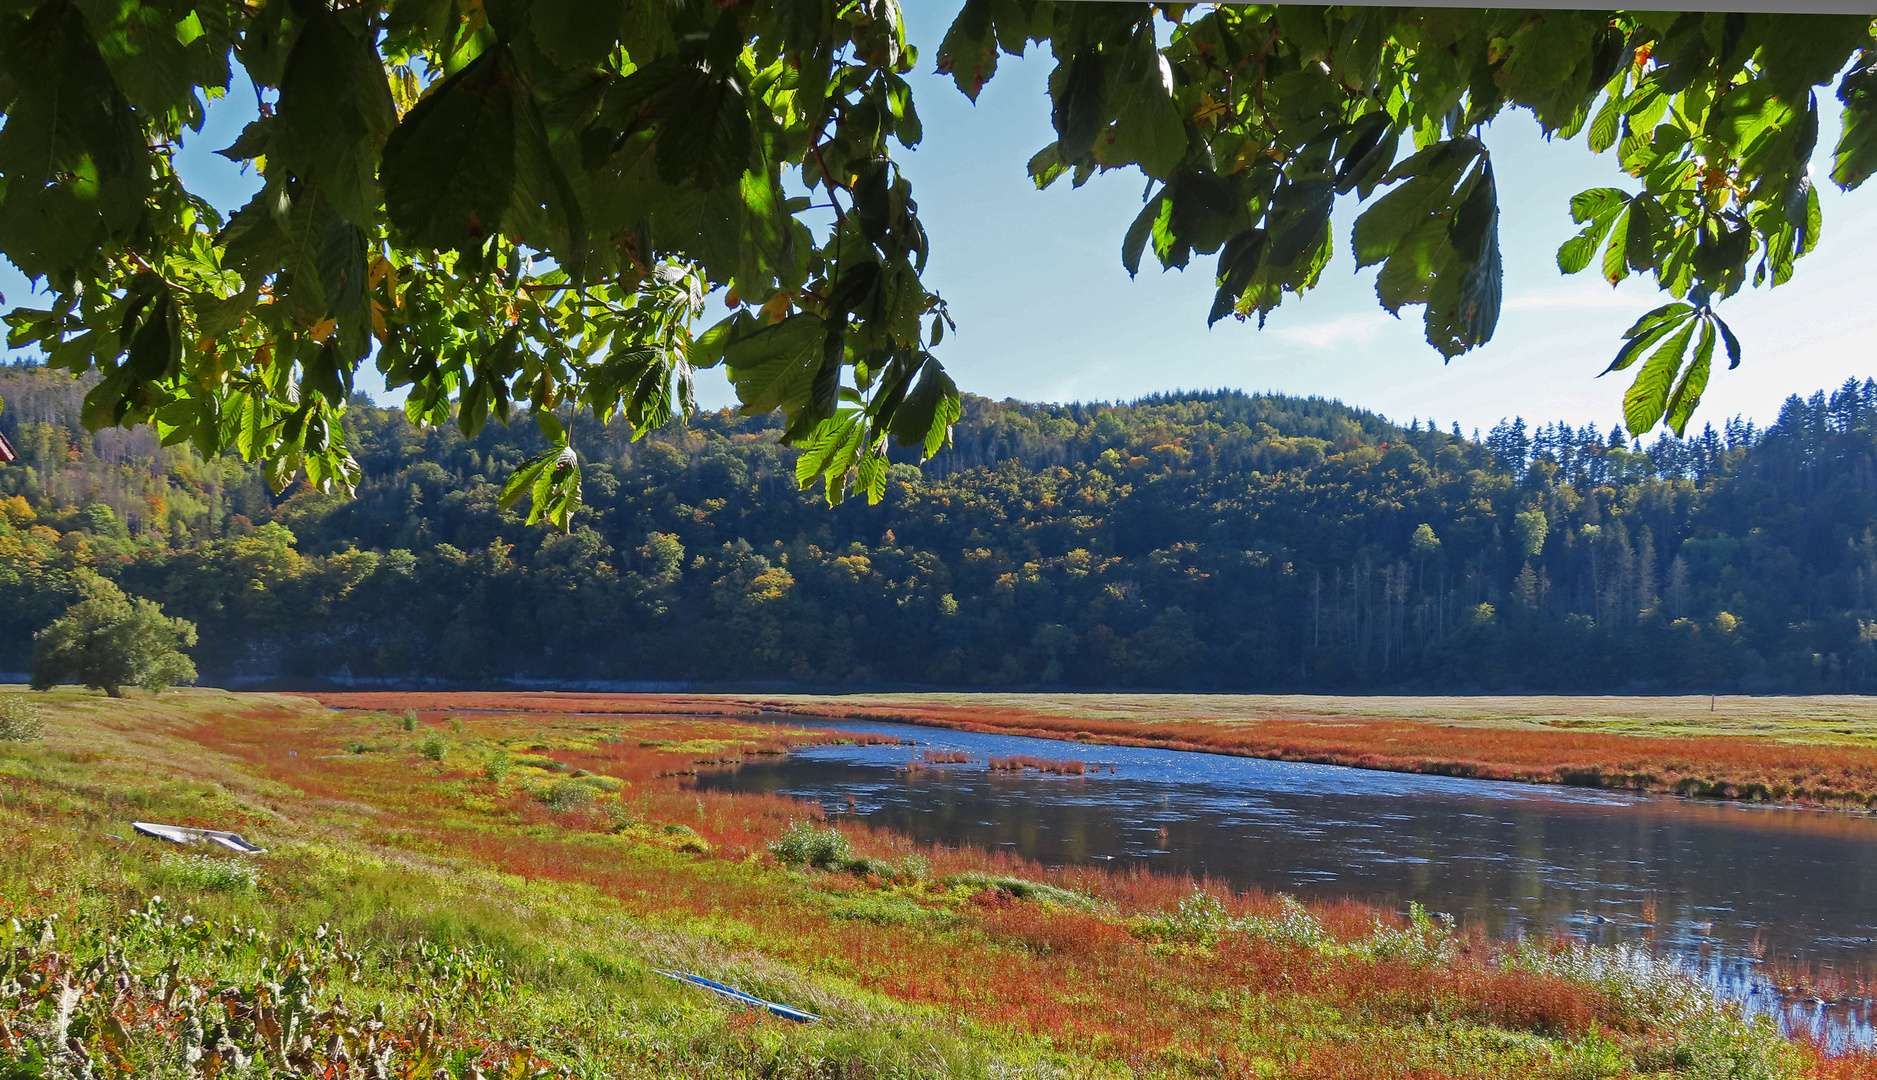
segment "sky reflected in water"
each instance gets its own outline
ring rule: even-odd
[[[868,822],[901,830],[922,841],[1006,848],[1045,864],[1136,865],[1305,897],[1354,897],[1398,909],[1412,900],[1498,934],[1565,932],[1596,943],[1646,942],[1701,969],[1732,997],[1763,998],[1762,960],[1778,960],[1864,974],[1877,963],[1877,821],[1864,815],[1756,807],[1139,748],[1100,746],[900,725],[829,721],[842,730],[903,736],[919,746],[823,746],[698,777],[699,787],[779,793],[819,801],[831,812],[851,811]],[[1082,762],[1101,771],[1077,777],[989,770],[986,759],[1017,755]],[[1811,1010],[1841,1032],[1846,1021],[1868,1038],[1869,1021],[1840,1007]],[[927,750],[963,750],[972,762],[906,769]],[[1811,1027],[1803,1009],[1786,1020]]]

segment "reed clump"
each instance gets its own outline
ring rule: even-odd
[[[988,758],[988,767],[995,771],[1019,772],[1025,770],[1035,770],[1049,775],[1080,776],[1087,774],[1089,764],[1079,759],[1052,760],[1027,755]]]

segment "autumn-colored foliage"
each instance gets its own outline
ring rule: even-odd
[[[442,843],[524,876],[585,882],[646,912],[697,918],[731,915],[751,923],[775,955],[802,962],[839,955],[849,977],[899,1000],[931,1003],[987,1024],[1005,1025],[1133,1064],[1205,1058],[1249,1067],[1252,1058],[1232,1049],[1236,1019],[1196,1003],[1221,995],[1241,1001],[1272,995],[1334,1007],[1376,1025],[1410,1024],[1428,1015],[1573,1039],[1598,1030],[1647,1036],[1646,1026],[1601,993],[1561,976],[1498,968],[1494,943],[1471,937],[1467,952],[1442,965],[1322,956],[1271,941],[1224,939],[1212,950],[1146,948],[1126,920],[1173,909],[1197,887],[1191,880],[1140,872],[1115,874],[1080,868],[1046,870],[1001,853],[941,848],[922,850],[934,879],[967,874],[1013,874],[1097,898],[1108,914],[1031,903],[994,890],[930,923],[908,913],[815,922],[765,888],[712,874],[705,880],[621,861],[575,837],[609,831],[615,823],[596,810],[555,816],[537,804],[515,810],[524,822],[554,825],[559,836],[468,834],[409,821]],[[780,729],[697,715],[715,704],[692,698],[466,694],[447,698],[481,733],[526,728],[565,735],[604,720],[608,741],[587,748],[544,751],[565,765],[633,783],[629,801],[647,819],[680,819],[703,836],[716,858],[736,860],[764,851],[804,809],[783,799],[745,793],[699,792],[672,778],[666,761],[682,746],[745,738],[762,747],[856,738],[850,733]],[[1292,1059],[1295,1075],[1356,1078],[1495,1075],[1458,1069],[1421,1072],[1321,1045]],[[1202,725],[1143,733],[1083,719],[1075,721],[1079,741],[1129,742],[1245,752]],[[1360,903],[1319,905],[1319,918],[1331,934],[1352,939],[1399,918]],[[886,860],[912,853],[904,837],[837,822],[857,850]],[[329,704],[380,709],[416,706],[428,718],[443,701],[420,695],[321,695]],[[871,897],[904,896],[878,877],[850,877],[823,886],[859,912]],[[1035,718],[951,713],[915,718],[977,730],[1024,731]],[[988,762],[993,768],[1078,774],[1085,762],[1013,756]],[[1271,897],[1223,897],[1232,912],[1270,911]],[[928,763],[954,763],[967,755],[928,750]],[[936,929],[961,921],[978,928],[979,937]],[[1509,756],[1520,744],[1487,741]],[[721,762],[754,751],[712,753]]]
[[[1156,1078],[1279,1075],[1344,1080],[1536,1080],[1569,1074],[1560,1061],[1605,1043],[1631,1061],[1685,1036],[1681,1021],[1647,1011],[1545,959],[1546,944],[1515,945],[1351,901],[1307,904],[1262,894],[1231,894],[1178,875],[1037,866],[1002,852],[926,846],[780,796],[697,789],[690,774],[853,734],[677,711],[625,714],[594,698],[547,709],[496,711],[470,696],[374,695],[370,706],[328,710],[275,705],[210,711],[134,737],[176,740],[179,760],[213,761],[229,771],[225,789],[266,793],[249,799],[194,799],[165,811],[180,824],[212,825],[264,836],[323,814],[342,815],[344,827],[320,826],[321,843],[344,843],[406,859],[474,869],[595,898],[648,934],[691,935],[898,1007],[967,1020],[977,1035]],[[824,869],[779,862],[771,845],[806,823],[844,835],[854,857]],[[1845,1080],[1844,1058],[1772,1039],[1823,1080]],[[58,821],[66,789],[33,789],[7,803]],[[1477,1041],[1482,1029],[1507,1033],[1497,1050]],[[1304,937],[1268,931],[1298,920]]]
[[[393,702],[446,699],[466,708],[597,713],[754,715],[762,713],[901,723],[1099,744],[1143,746],[1392,771],[1730,799],[1877,806],[1877,746],[1724,735],[1674,737],[1551,728],[1449,724],[1394,718],[1204,720],[1150,719],[1131,721],[1011,708],[992,708],[928,701],[842,703],[838,698],[797,699],[708,695],[603,695],[499,693],[429,695],[318,694],[328,704],[359,708],[389,708]]]

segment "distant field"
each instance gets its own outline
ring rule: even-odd
[[[1382,697],[1108,694],[637,695],[468,693],[431,695],[321,694],[323,702],[375,707],[421,699],[438,707],[603,712],[676,712],[722,715],[768,712],[901,722],[1086,742],[1153,746],[1396,771],[1844,807],[1877,807],[1877,697],[1628,697],[1598,696]]]

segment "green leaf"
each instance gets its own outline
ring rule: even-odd
[[[1610,365],[1601,374],[1627,368],[1641,352],[1685,320],[1693,318],[1697,311],[1693,306],[1683,303],[1672,303],[1657,308],[1643,316],[1623,334],[1626,342]]]
[[[861,457],[858,463],[856,489],[865,492],[869,505],[877,505],[884,497],[892,463],[886,454],[869,447]]]
[[[260,118],[247,124],[234,143],[225,149],[214,151],[218,155],[238,162],[250,160],[263,156],[267,153],[275,120],[270,116]]]
[[[1666,339],[1644,363],[1624,397],[1625,427],[1637,434],[1651,430],[1664,414],[1671,386],[1693,334],[1697,320],[1691,318],[1682,323],[1681,328]]]
[[[1450,308],[1432,298],[1445,298],[1444,290],[1430,293],[1428,317],[1429,342],[1449,357],[1491,341],[1499,317],[1503,295],[1503,275],[1498,234],[1498,210],[1496,185],[1490,159],[1483,156],[1449,227],[1449,240],[1457,258],[1452,271],[1458,270],[1457,293]]]
[[[263,396],[236,391],[231,393],[223,411],[224,421],[230,434],[223,440],[232,444],[244,461],[253,462],[263,454],[269,437],[269,414]]]
[[[1659,205],[1647,194],[1632,199],[1629,208],[1627,225],[1621,246],[1624,259],[1630,269],[1644,274],[1654,268],[1658,220],[1661,216]],[[1618,246],[1613,236],[1611,243],[1613,248]]]
[[[552,150],[545,124],[532,95],[522,89],[513,96],[518,112],[514,124],[516,158],[512,204],[504,216],[530,247],[551,252],[571,283],[577,286],[584,280],[585,264],[589,245],[584,212],[567,176]]]
[[[1027,170],[1037,190],[1045,190],[1069,169],[1062,160],[1057,143],[1052,142],[1032,156],[1027,165]]]
[[[821,316],[803,311],[727,345],[724,355],[730,377],[746,415],[757,415],[777,409],[791,410],[807,403],[815,376],[821,365],[828,331]]]
[[[705,188],[732,182],[750,166],[752,136],[747,98],[733,74],[694,74],[695,69],[686,69],[687,79],[674,83],[665,97],[666,111],[658,130],[657,159],[660,176],[668,183],[692,181]]]
[[[694,369],[707,369],[723,362],[728,346],[754,329],[756,320],[746,311],[736,310],[693,339],[686,353],[686,363]]]
[[[368,270],[365,232],[330,206],[322,206],[318,219],[315,262],[324,299],[324,314],[332,316],[354,313],[365,301]]]
[[[610,54],[617,45],[623,21],[624,7],[620,0],[535,0],[529,6],[530,29],[535,43],[547,57],[563,70],[578,71],[596,66]]]
[[[991,0],[967,0],[939,46],[937,72],[951,74],[958,89],[975,102],[982,88],[995,73],[999,53],[998,42],[993,34],[990,14]]]
[[[1844,77],[1836,93],[1843,106],[1842,133],[1835,152],[1832,179],[1842,189],[1849,190],[1860,186],[1877,168],[1877,64],[1868,52]]]
[[[1276,267],[1289,267],[1299,256],[1321,244],[1334,204],[1335,194],[1333,181],[1317,178],[1283,184],[1275,193],[1267,222],[1269,237],[1264,246],[1263,258],[1267,264]]]
[[[1667,407],[1667,425],[1678,438],[1683,436],[1689,419],[1700,401],[1709,377],[1715,342],[1715,326],[1713,320],[1703,319],[1700,336],[1693,360],[1671,394]]]
[[[1239,297],[1243,294],[1263,261],[1268,233],[1263,229],[1251,229],[1227,242],[1219,257],[1217,280],[1218,285],[1213,306],[1208,316],[1208,327],[1235,311]]]
[[[1758,43],[1759,80],[1766,82],[1771,94],[1788,101],[1798,101],[1811,86],[1827,82],[1843,69],[1854,53],[1871,45],[1871,14],[1811,14],[1783,11],[1764,10],[1747,16],[1747,38]]]
[[[31,278],[98,265],[107,251],[129,235],[143,215],[152,172],[148,145],[137,119],[116,84],[79,9],[63,0],[44,4],[0,41],[0,68],[19,86],[0,130],[0,252]]]
[[[836,416],[819,421],[813,433],[802,445],[795,464],[795,477],[799,488],[805,489],[825,472],[831,472],[833,465],[842,452],[860,441],[864,429],[861,424],[862,416],[860,410],[848,410]],[[833,488],[835,481],[831,474],[828,485]]]
[[[1377,275],[1376,288],[1379,303],[1390,312],[1399,316],[1400,307],[1411,304],[1425,303],[1437,271],[1450,250],[1439,222],[1431,220],[1419,228],[1397,247]]]
[[[376,149],[396,123],[396,113],[381,62],[371,44],[350,32],[339,17],[322,9],[299,31],[284,67],[279,102],[265,148],[271,169],[289,169],[301,182],[314,185],[339,213],[356,226],[373,229],[380,199],[376,173]],[[247,141],[247,132],[235,147]]]
[[[523,461],[510,476],[499,495],[498,504],[502,509],[509,509],[526,493],[530,491],[552,461],[557,460],[561,451],[559,447],[553,447]]]
[[[155,294],[130,337],[126,354],[125,370],[137,379],[143,381],[155,381],[170,375],[182,354],[181,325],[175,314],[173,298],[167,288],[161,288]]]
[[[1410,164],[1420,162],[1411,179],[1374,202],[1357,220],[1351,237],[1359,269],[1388,259],[1406,238],[1435,216],[1449,211],[1461,174],[1478,154],[1478,144],[1469,139],[1440,144],[1414,156],[1390,172],[1390,176],[1407,175]]]
[[[1138,275],[1142,253],[1148,241],[1153,235],[1155,223],[1160,216],[1164,197],[1157,196],[1148,200],[1129,227],[1124,237],[1122,248],[1122,261],[1131,278]]]
[[[1668,304],[1643,317],[1623,335],[1629,339],[1616,353],[1616,359],[1596,374],[1603,377],[1612,372],[1619,372],[1636,361],[1646,347],[1653,346],[1665,334],[1695,315],[1695,309],[1685,304]],[[1656,317],[1659,312],[1675,312],[1670,316]]]
[[[1629,230],[1634,208],[1633,202],[1623,208],[1612,224],[1602,264],[1602,276],[1612,285],[1618,284],[1628,276],[1628,264],[1627,255]]]
[[[1091,148],[1107,115],[1103,55],[1097,47],[1091,45],[1083,48],[1069,60],[1059,78],[1052,80],[1052,121],[1062,157],[1068,161],[1075,161]]]
[[[516,89],[502,48],[489,50],[433,89],[406,114],[385,145],[382,172],[386,209],[393,224],[411,244],[464,252],[499,232],[502,215],[513,200],[516,165]]]
[[[922,459],[929,458],[950,441],[950,427],[961,414],[961,404],[956,386],[936,360],[927,358],[921,368],[916,382],[895,412],[891,428],[892,437],[902,446],[920,446]]]
[[[1172,95],[1172,71],[1156,45],[1152,23],[1145,23],[1135,34],[1127,50],[1111,108],[1116,119],[1110,138],[1097,145],[1097,158],[1110,167],[1134,163],[1149,177],[1164,179],[1171,175],[1185,156],[1188,142],[1186,126]]]
[[[326,342],[319,347],[305,366],[305,375],[302,381],[303,393],[317,393],[333,406],[343,406],[351,390],[351,366],[343,362],[332,342]]]
[[[1710,313],[1709,318],[1718,329],[1724,343],[1730,361],[1729,366],[1730,370],[1738,366],[1741,359],[1741,350],[1739,341],[1726,323],[1717,316]]]
[[[1354,122],[1338,141],[1336,155],[1341,161],[1334,178],[1336,194],[1346,194],[1372,173],[1391,164],[1395,148],[1393,117],[1384,110],[1377,110],[1366,115]]]
[[[1623,110],[1622,99],[1619,95],[1612,93],[1607,98],[1591,123],[1587,140],[1590,149],[1595,153],[1601,154],[1615,144],[1620,133],[1620,123]]]
[[[1580,272],[1587,267],[1598,246],[1604,238],[1610,226],[1609,222],[1593,221],[1581,232],[1560,246],[1556,257],[1557,265],[1562,273],[1573,274]]]

